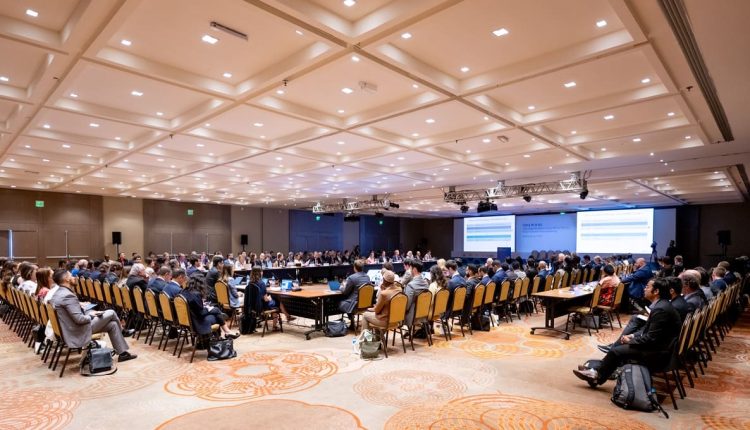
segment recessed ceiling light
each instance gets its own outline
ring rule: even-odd
[[[337,141],[337,144],[340,145],[344,145],[345,143],[345,141]]]
[[[491,32],[496,36],[499,37],[509,34],[509,31],[505,28],[500,28]]]
[[[401,34],[401,38],[407,40],[411,38],[412,38],[412,34],[408,32],[406,32]]]
[[[133,90],[132,92],[131,90],[131,95],[138,97],[143,96],[143,92],[137,90]]]
[[[396,165],[392,163],[388,165],[391,167],[394,167]]]
[[[116,135],[115,140],[120,141],[121,139],[121,137],[117,136]]]
[[[132,44],[132,42],[130,40],[126,39],[122,39],[120,43],[124,46],[131,46]]]
[[[576,86],[577,85],[575,81],[569,81],[571,82],[564,83],[564,87],[567,88],[572,88]]]
[[[470,148],[469,150],[468,148],[465,152],[468,154],[472,153],[471,152]]]
[[[282,161],[283,158],[281,157],[275,157],[275,160],[280,161]]]
[[[413,133],[412,132],[412,137],[419,137],[419,133],[415,133],[417,132]]]
[[[43,126],[42,127],[46,129],[50,129],[51,127],[51,125],[49,124],[43,124]]]
[[[607,148],[603,147],[601,149],[602,152],[606,152],[607,150]]]
[[[596,26],[599,28],[602,28],[607,26],[607,21],[605,20],[600,20],[596,22]]]
[[[86,154],[87,157],[92,157],[92,154]]]
[[[100,127],[100,124],[96,123],[90,123],[89,126],[93,128],[97,128]]]
[[[261,139],[265,139],[266,137],[266,135],[261,135],[259,136]]]
[[[345,87],[341,89],[341,93],[342,92],[346,94],[350,94],[354,91],[352,89],[348,87]]]
[[[445,171],[449,171],[451,169],[447,167],[446,167],[441,170]]]
[[[156,115],[158,116],[162,116],[165,114],[162,112],[156,112]]]
[[[632,141],[635,142],[641,142],[641,138],[633,138]]]
[[[69,96],[72,98],[78,98],[78,94],[74,93],[70,93]]]
[[[26,13],[26,15],[33,17],[38,17],[38,12],[32,9],[27,9],[25,13]]]
[[[127,163],[130,161],[127,159],[125,159],[124,162]]]
[[[610,114],[607,115],[603,117],[606,120],[610,120],[614,119],[614,115]]]
[[[485,138],[481,141],[484,143],[490,143],[491,141],[491,139],[487,138]]]
[[[304,33],[300,30],[299,29],[295,30],[295,33],[298,35],[302,36],[303,34]]]
[[[642,82],[640,83],[647,84],[651,82],[650,78],[644,78],[640,81]]]
[[[667,115],[668,117],[672,117],[676,114],[673,112],[668,112]]]
[[[529,107],[528,105],[528,110],[535,110],[535,106],[534,105],[530,105]]]
[[[72,147],[68,144],[62,144],[62,147],[68,149]]]
[[[686,135],[684,138],[687,140],[691,139],[691,136],[690,135]]]
[[[426,123],[431,124],[435,123],[435,120],[433,118],[429,118],[425,120]]]
[[[285,94],[285,91],[282,89],[280,89],[276,91],[276,94],[281,95]]]
[[[354,55],[352,55],[351,58],[352,61],[355,62],[359,62],[360,60],[360,58],[358,56]]]
[[[197,146],[195,147],[203,147],[206,145],[199,143],[195,145]]]
[[[345,112],[345,110],[343,109],[339,109],[338,108],[337,113],[342,114],[346,113]]]
[[[209,123],[205,123],[204,126],[207,127],[211,127],[211,124]]]
[[[177,167],[174,165],[170,165],[170,169],[171,168],[173,169]]]
[[[157,160],[158,162],[162,162],[165,160],[162,158],[158,158]]]
[[[397,157],[397,161],[398,160],[402,161],[405,160],[405,157],[401,156]]]
[[[208,43],[212,45],[216,44],[218,41],[218,39],[210,35],[206,34],[204,34],[201,39],[204,42]]]
[[[648,155],[653,156],[654,156],[654,153],[652,152]]]
[[[8,161],[15,162],[15,159],[11,158],[12,159],[8,159],[10,160]]]
[[[226,72],[224,72],[222,76],[226,78],[231,78],[233,76],[232,73]]]
[[[29,145],[24,145],[25,148],[30,149],[31,149],[31,146]]]
[[[529,154],[524,154],[523,157],[525,158],[529,158],[532,156]]]
[[[350,7],[354,6],[356,4],[356,0],[344,0],[343,3],[345,6]]]
[[[214,156],[214,153],[210,153],[212,152],[208,153],[209,156]]]
[[[9,82],[9,78],[5,76],[0,76],[0,81],[5,82]]]
[[[255,127],[263,127],[264,125],[263,123],[257,122],[252,125]]]
[[[464,73],[466,73],[470,71],[470,68],[466,66],[464,66],[460,68],[460,71]]]
[[[341,156],[343,154],[340,152],[336,152],[337,157],[338,156]]]
[[[577,133],[577,131],[575,130],[573,130],[569,133],[572,135],[576,135]]]

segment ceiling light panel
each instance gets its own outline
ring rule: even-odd
[[[266,136],[264,140],[274,140],[289,135],[313,128],[314,124],[284,116],[254,107],[246,105],[241,105],[226,112],[211,120],[211,130],[221,131],[251,139],[261,139],[260,136]],[[262,126],[256,126],[253,124],[262,124]]]
[[[421,21],[409,26],[409,32],[420,36],[409,40],[394,39],[388,41],[417,59],[459,79],[466,77],[458,68],[467,64],[471,69],[472,76],[533,58],[601,36],[601,30],[590,24],[604,16],[617,16],[608,3],[595,0],[584,0],[572,8],[563,2],[551,2],[540,9],[536,2],[501,2],[490,0],[476,0],[455,5],[440,12],[428,20]],[[504,28],[510,31],[510,23],[535,23],[531,25],[514,25],[510,35],[499,38],[491,32]],[[497,55],[498,43],[507,37],[524,42],[512,44],[503,43],[502,48],[503,55]],[[615,31],[623,28],[621,23],[614,18],[609,20],[608,31]],[[560,22],[566,23],[564,33],[560,31]],[[457,23],[472,23],[468,27]],[[471,47],[469,56],[466,47]]]
[[[343,109],[347,116],[356,116],[356,114],[398,101],[410,96],[414,91],[412,87],[413,81],[364,58],[355,63],[347,56],[324,66],[290,83],[289,90],[284,96],[284,100],[324,113],[337,115],[337,109]],[[361,89],[360,82],[364,82],[378,86],[376,91]],[[433,101],[439,96],[423,96],[417,103]],[[350,88],[354,91],[350,95],[342,92],[342,88]],[[335,108],[331,107],[331,103],[335,103]]]
[[[3,40],[0,44],[0,58],[5,59],[14,59],[11,61],[2,61],[2,65],[0,65],[0,76],[8,77],[8,81],[4,80],[0,81],[0,88],[4,85],[10,85],[16,87],[25,88],[30,85],[38,70],[43,67],[46,56],[46,52],[36,49],[31,49],[26,45],[10,40]]]
[[[221,79],[223,73],[229,71],[236,77],[251,77],[302,50],[310,41],[296,34],[297,27],[288,22],[270,15],[264,10],[243,2],[227,2],[218,7],[208,2],[199,2],[186,9],[180,0],[162,0],[155,2],[143,2],[138,5],[116,34],[109,41],[110,46],[121,49],[120,40],[131,35],[138,35],[138,40],[147,40],[149,43],[134,43],[127,51],[149,60],[212,79]],[[211,19],[248,35],[249,41],[243,40],[210,28]],[[204,34],[221,40],[212,46],[200,40]],[[170,22],[169,31],[164,31],[164,22]]]
[[[535,104],[536,111],[552,108],[558,109],[588,100],[594,100],[615,94],[631,91],[640,91],[643,86],[639,80],[641,76],[647,75],[656,76],[647,58],[641,50],[632,50],[610,56],[591,62],[545,74],[494,89],[484,94],[518,112],[526,112],[531,101],[541,101]],[[577,83],[575,90],[566,88],[559,82],[567,82],[572,76]],[[596,108],[590,102],[585,109]],[[651,92],[645,96],[652,97],[658,93]],[[661,93],[667,93],[667,88],[662,88]],[[652,85],[657,80],[652,77]],[[600,107],[608,107],[603,103]],[[634,92],[633,98],[637,97]]]
[[[472,127],[487,126],[479,112],[456,101],[444,103],[372,124],[373,128],[380,129],[410,139],[413,132],[418,132],[421,138],[445,135],[446,140],[453,140],[468,137],[461,135],[449,135],[458,130],[464,130]],[[428,118],[435,119],[434,123],[429,124],[424,121]],[[496,129],[502,129],[501,125],[497,124]]]
[[[72,113],[59,110],[42,109],[36,118],[39,121],[35,121],[45,133],[63,133],[64,138],[70,141],[66,143],[76,143],[76,139],[80,137],[86,138],[93,137],[108,140],[116,143],[114,136],[121,136],[121,142],[127,142],[149,133],[149,130],[144,128],[119,122]],[[51,124],[50,129],[42,129],[40,124]],[[90,127],[91,123],[99,124],[99,127]]]
[[[188,111],[203,102],[211,99],[206,95],[162,82],[91,63],[86,63],[75,77],[66,81],[67,86],[64,95],[74,91],[86,95],[77,99],[84,102],[117,109],[131,113],[149,116],[154,116],[155,110],[179,114]],[[119,85],[111,85],[115,81]]]

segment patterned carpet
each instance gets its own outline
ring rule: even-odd
[[[202,350],[191,365],[185,355],[179,359],[139,341],[129,340],[139,359],[121,365],[116,375],[86,378],[78,375],[76,361],[62,379],[47,369],[4,324],[0,323],[0,429],[147,429],[234,429],[238,428],[311,429],[625,429],[750,429],[750,312],[746,312],[720,347],[705,375],[697,379],[695,389],[688,388],[688,398],[678,401],[679,410],[674,411],[668,399],[664,404],[671,417],[621,410],[609,402],[613,382],[593,390],[572,375],[571,369],[587,359],[603,356],[595,348],[598,343],[610,342],[618,333],[607,328],[589,337],[583,328],[569,339],[529,334],[529,327],[542,324],[541,314],[462,338],[458,330],[450,343],[437,338],[432,348],[422,340],[415,342],[416,352],[403,353],[397,341],[388,358],[365,362],[351,353],[351,337],[331,339],[319,336],[305,342],[302,327],[285,326],[285,333],[245,336],[236,341],[237,359],[208,363]]]

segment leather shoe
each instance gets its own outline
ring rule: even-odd
[[[127,330],[123,330],[122,333],[123,337],[128,337],[132,336],[135,332],[135,329],[125,329]]]
[[[573,373],[580,379],[585,381],[592,387],[596,387],[598,378],[598,371],[591,369],[585,370],[573,370]]]
[[[123,352],[124,353],[119,354],[118,362],[123,362],[137,358],[137,354],[132,354],[127,351]]]
[[[611,345],[598,345],[597,348],[602,352],[606,354],[611,350]]]
[[[225,337],[229,339],[236,339],[240,337],[240,334],[238,333],[232,333],[230,334],[226,334]]]

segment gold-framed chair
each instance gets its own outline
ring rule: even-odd
[[[590,304],[587,306],[579,306],[568,309],[568,312],[565,331],[568,332],[568,325],[571,321],[571,315],[577,315],[584,319],[587,317],[591,317],[591,324],[587,323],[588,334],[591,336],[591,325],[596,325],[595,318],[595,313],[598,303],[601,290],[601,285],[597,285],[594,290]],[[573,328],[571,329],[575,330],[575,319],[573,319]],[[598,334],[599,329],[597,325],[595,328]]]
[[[360,316],[366,312],[369,308],[373,306],[374,292],[374,285],[368,283],[361,285],[358,289],[358,301],[357,306],[354,310],[353,315],[355,319],[354,323],[354,327],[355,335],[357,334],[357,329],[359,325],[360,321]]]
[[[393,330],[394,342],[397,330],[400,335],[404,353],[406,353],[406,349],[403,334],[403,328],[406,314],[408,299],[404,293],[399,292],[392,297],[389,302],[389,315],[387,323],[385,326],[381,326],[373,325],[372,327],[377,329],[382,332],[380,337],[386,359],[388,356],[388,342],[389,332]]]
[[[433,298],[432,292],[428,290],[424,290],[418,294],[414,300],[414,307],[415,309],[413,318],[410,326],[409,327],[409,338],[412,350],[414,351],[414,342],[415,326],[421,323],[422,328],[425,332],[428,342],[431,346],[431,341],[428,334],[430,327],[428,327],[430,310],[430,306]]]
[[[483,308],[489,308],[490,316],[490,322],[493,327],[495,325],[494,320],[493,313],[495,309],[494,304],[494,300],[496,288],[496,282],[490,281],[485,287],[483,303]]]
[[[149,289],[145,293],[144,295],[146,307],[146,311],[149,317],[150,322],[144,343],[151,345],[156,334],[157,329],[161,325],[163,328],[163,323],[156,295],[153,291]]]
[[[466,323],[469,329],[470,334],[474,335],[471,322],[472,318],[475,316],[481,320],[482,308],[484,301],[484,293],[486,288],[483,284],[478,284],[474,287],[474,291],[472,293],[472,300],[471,307]]]
[[[619,309],[621,305],[623,295],[625,288],[624,284],[621,281],[616,288],[614,300],[611,306],[606,306],[598,305],[595,307],[603,312],[607,312],[610,324],[611,329],[613,332],[613,322],[612,324],[613,317],[616,317],[618,321],[619,327],[622,328],[622,326],[619,315]]]
[[[510,302],[510,281],[506,279],[501,283],[500,292],[498,296],[497,304],[496,308],[502,309],[506,322],[512,322],[512,317],[509,306]]]
[[[177,322],[181,335],[178,339],[178,344],[182,338],[177,357],[180,358],[186,341],[190,340],[193,345],[193,348],[190,359],[190,363],[192,363],[198,345],[198,341],[203,340],[206,344],[211,335],[203,336],[196,332],[193,327],[192,321],[187,302],[182,296],[176,296],[173,301],[174,308]],[[219,330],[219,325],[214,323],[211,327],[212,333]]]
[[[450,310],[444,314],[445,316],[446,323],[449,329],[448,334],[449,340],[452,339],[452,332],[453,328],[451,323],[455,318],[459,318],[459,323],[461,331],[463,337],[465,337],[463,326],[460,322],[463,312],[466,296],[466,287],[462,285],[455,288],[452,293],[452,299],[453,299]]]
[[[446,313],[448,304],[450,297],[450,291],[446,289],[441,289],[435,293],[428,321],[430,327],[431,329],[437,320],[441,325],[441,328],[447,342],[448,339],[449,331],[450,330],[442,316]],[[428,330],[427,337],[431,347],[433,343],[432,336],[432,330]]]
[[[175,345],[175,349],[173,353],[173,357],[176,353],[178,344],[179,344],[179,335],[180,333],[177,327],[173,309],[173,304],[171,298],[164,292],[159,293],[159,301],[162,317],[162,330],[163,330],[158,349],[162,349],[162,342],[165,341],[163,350],[166,351],[169,339],[169,335],[168,334],[173,328],[178,331],[177,341]]]
[[[229,317],[230,321],[229,328],[233,328],[232,327],[236,321],[237,317],[240,313],[241,307],[232,307],[230,298],[229,287],[223,280],[217,280],[215,287],[218,304],[221,306],[222,311],[226,313]]]

